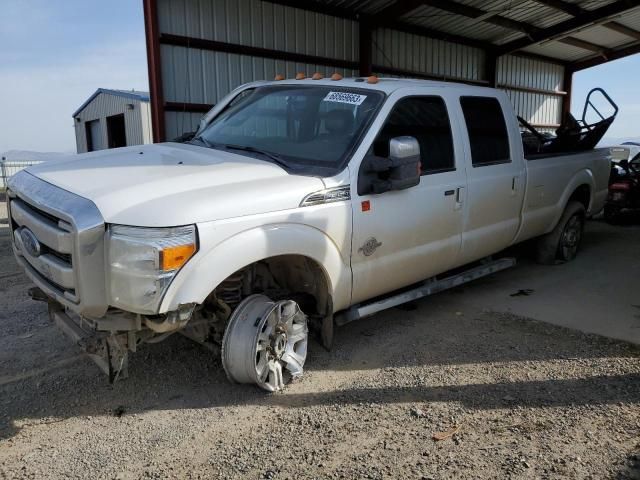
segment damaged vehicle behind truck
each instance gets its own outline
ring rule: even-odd
[[[586,217],[601,210],[606,199],[610,160],[607,150],[556,151],[528,146],[526,156],[518,121],[505,93],[493,89],[432,81],[334,77],[330,79],[256,82],[235,89],[204,117],[194,137],[186,143],[165,143],[89,153],[31,167],[10,178],[8,206],[15,258],[35,284],[31,296],[47,302],[50,317],[115,380],[127,376],[127,357],[144,343],[156,343],[178,332],[219,353],[229,380],[276,391],[303,373],[310,333],[316,333],[324,347],[330,347],[336,326],[514,265],[514,259],[495,255],[511,245],[534,239],[539,262],[550,264],[571,261],[578,251]]]

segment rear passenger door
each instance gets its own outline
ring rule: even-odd
[[[510,138],[509,127],[504,112],[511,107],[506,99],[487,96],[461,96],[459,100],[466,136],[467,175],[466,216],[462,239],[462,257],[463,263],[471,262],[496,252],[510,245],[516,236],[520,223],[520,216],[524,193],[525,167],[521,152],[517,145],[512,145],[509,139],[520,133],[512,131]]]

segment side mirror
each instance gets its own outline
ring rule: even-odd
[[[420,181],[421,169],[420,147],[418,142],[414,137],[404,136],[394,138],[389,141],[389,158],[372,155],[365,157],[360,167],[358,182],[358,195],[371,194],[378,194],[394,190],[403,190],[418,185]]]

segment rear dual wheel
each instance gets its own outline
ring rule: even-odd
[[[229,380],[235,383],[253,383],[270,392],[282,390],[289,381],[302,375],[307,352],[308,336],[307,319],[296,302],[289,300],[274,301],[263,295],[251,295],[241,302],[232,314],[224,335],[222,345],[222,363]]]

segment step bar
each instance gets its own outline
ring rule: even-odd
[[[335,323],[340,326],[372,315],[381,311],[431,295],[447,289],[453,288],[477,279],[514,266],[517,259],[510,257],[495,260],[491,260],[465,271],[440,279],[433,278],[425,281],[415,288],[381,298],[372,302],[356,305],[347,310],[336,315]]]

